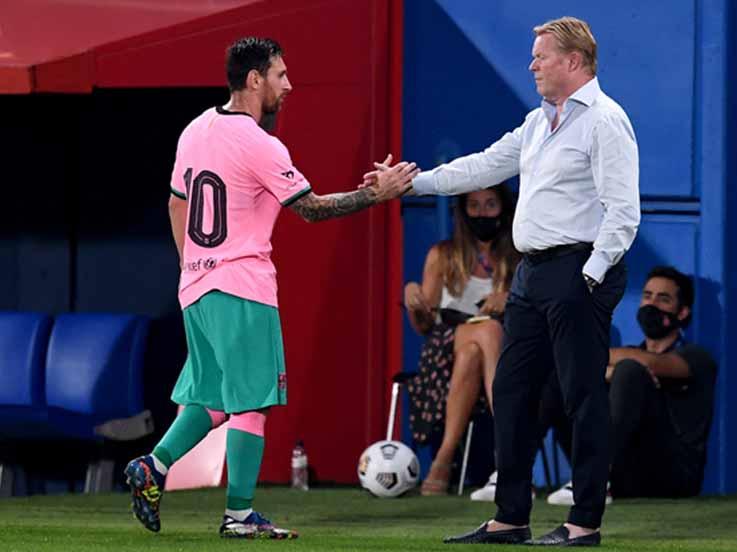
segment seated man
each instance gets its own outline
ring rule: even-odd
[[[611,348],[606,378],[609,383],[612,429],[611,435],[612,455],[610,478],[611,492],[614,497],[681,497],[694,496],[700,492],[705,464],[708,433],[711,424],[717,366],[709,353],[700,346],[685,343],[682,331],[690,323],[694,296],[692,279],[672,267],[655,267],[648,275],[636,317],[646,338],[638,347]],[[547,497],[551,504],[571,505],[573,501],[572,488],[569,484]]]

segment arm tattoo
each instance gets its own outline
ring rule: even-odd
[[[310,223],[351,214],[373,205],[377,202],[375,191],[369,187],[354,191],[345,193],[337,193],[320,196],[310,193],[297,200],[289,206],[298,214]]]

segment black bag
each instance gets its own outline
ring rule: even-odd
[[[441,321],[445,324],[452,326],[456,326],[464,323],[470,318],[474,316],[473,314],[469,314],[455,309],[447,308],[441,308],[440,311],[440,315]]]

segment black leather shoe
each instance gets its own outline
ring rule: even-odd
[[[591,534],[574,538],[569,538],[569,531],[563,524],[553,531],[542,536],[536,539],[531,539],[525,544],[536,545],[561,546],[596,546],[600,545],[601,539],[601,533],[597,531]]]
[[[456,536],[446,537],[443,542],[449,544],[522,544],[531,539],[531,533],[529,527],[525,527],[498,531],[487,531],[487,522],[483,522],[475,531]]]

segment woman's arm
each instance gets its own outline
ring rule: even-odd
[[[431,248],[427,255],[423,271],[422,283],[410,282],[405,286],[404,303],[407,310],[410,323],[415,331],[423,335],[429,332],[435,321],[442,290],[442,270],[439,247],[436,245]]]

